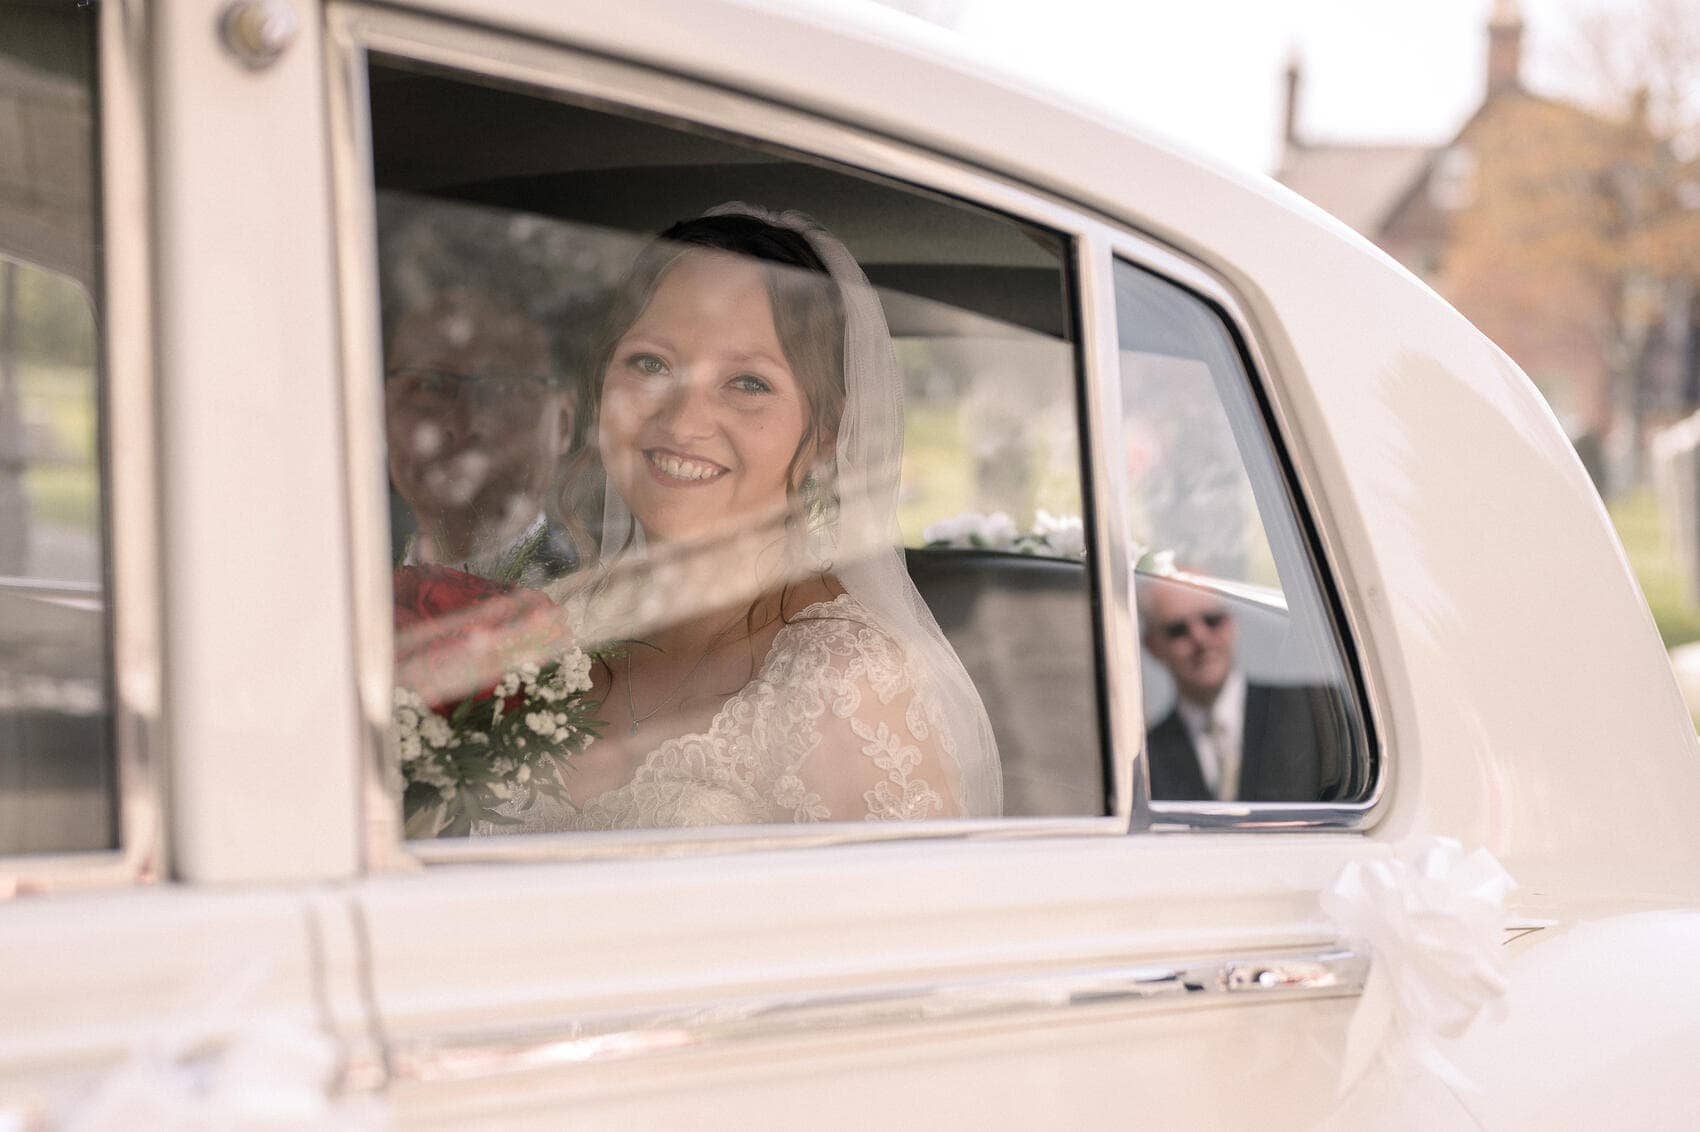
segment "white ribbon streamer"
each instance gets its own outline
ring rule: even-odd
[[[1505,899],[1515,882],[1485,848],[1466,855],[1458,841],[1439,837],[1414,837],[1397,846],[1393,858],[1349,863],[1320,902],[1343,936],[1370,951],[1372,968],[1349,1030],[1337,1094],[1344,1096],[1377,1058],[1411,1057],[1457,1091],[1476,1092],[1476,1085],[1442,1054],[1436,1039],[1458,1037],[1485,1006],[1503,1012],[1507,981],[1503,940]]]
[[[269,959],[256,959],[228,977],[214,980],[182,1010],[158,1021],[121,1062],[74,1100],[57,1124],[67,1132],[121,1132],[142,1128],[164,1132],[374,1132],[389,1127],[388,1103],[377,1097],[335,1095],[333,1088],[339,1054],[337,1043],[321,1030],[286,1014],[256,1009],[256,1001],[274,966]]]

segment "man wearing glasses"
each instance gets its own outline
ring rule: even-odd
[[[444,565],[506,584],[537,587],[577,567],[577,552],[556,505],[562,467],[573,446],[576,399],[556,364],[548,332],[516,306],[470,290],[449,290],[401,316],[387,348],[385,394],[390,479],[411,514],[414,529],[402,550],[403,565]]]
[[[1220,595],[1196,585],[1171,579],[1144,578],[1139,595],[1143,645],[1174,679],[1176,706],[1147,732],[1152,798],[1159,800],[1276,801],[1322,801],[1329,788],[1320,772],[1325,714],[1318,715],[1323,689],[1306,686],[1281,686],[1249,681],[1238,662],[1238,629],[1232,612]]]

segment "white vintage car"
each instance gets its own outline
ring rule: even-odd
[[[1700,954],[1700,769],[1694,729],[1605,512],[1559,427],[1517,366],[1425,287],[1349,230],[1271,182],[1225,172],[967,58],[944,36],[890,12],[706,0],[617,5],[529,0],[0,2],[0,847],[0,1126],[279,1126],[279,1120],[602,1127],[1695,1127],[1700,991],[1683,974]],[[403,318],[420,291],[512,304],[545,330],[583,440],[585,330],[642,240],[732,199],[809,212],[842,240],[879,293],[908,403],[897,517],[912,578],[983,700],[1002,762],[1002,813],[890,823],[743,824],[459,837],[409,836],[396,783],[391,569],[417,549],[385,412]],[[1447,875],[1382,893],[1417,912],[1375,939],[1323,910],[1339,877],[1425,835],[1491,852],[1518,883],[1488,931],[1507,976],[1474,978]],[[1227,741],[1188,711],[1201,680],[1246,706]],[[1364,988],[1405,991],[1380,1036]]]

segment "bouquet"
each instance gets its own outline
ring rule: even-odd
[[[396,676],[392,740],[403,779],[404,824],[407,837],[465,836],[478,821],[501,825],[518,823],[496,809],[508,800],[530,805],[540,796],[563,800],[562,770],[597,734],[601,724],[591,717],[591,656],[576,645],[566,612],[540,591],[508,586],[450,568],[409,566],[394,573]]]

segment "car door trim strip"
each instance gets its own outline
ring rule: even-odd
[[[1361,995],[1370,966],[1367,956],[1346,946],[1325,949],[1049,970],[998,977],[897,984],[883,987],[711,999],[685,1008],[589,1013],[540,1028],[443,1039],[424,1037],[394,1041],[384,1053],[391,1082],[450,1083],[567,1066],[644,1059],[747,1042],[796,1039],[891,1027],[931,1027],[965,1022],[1014,1026],[1076,1010],[1143,1012]]]

